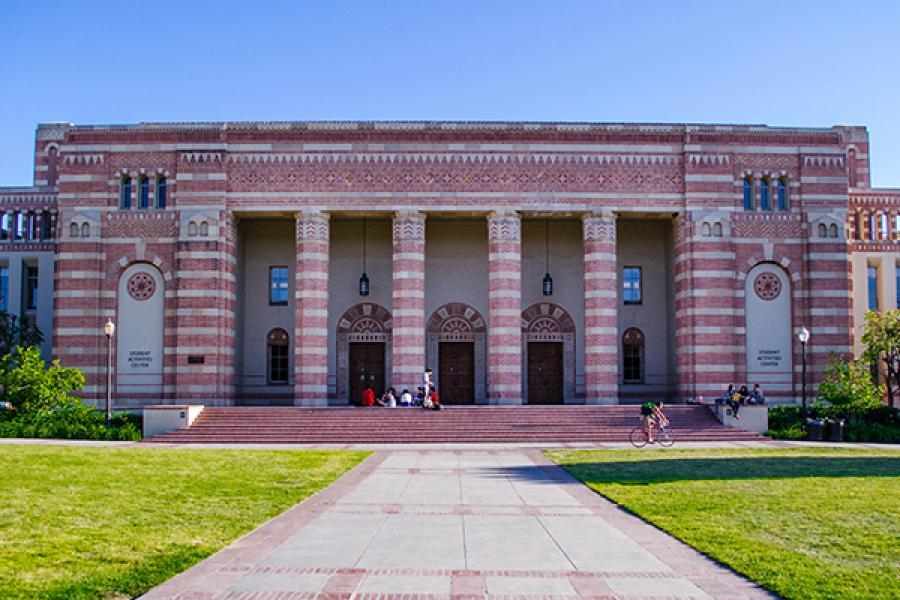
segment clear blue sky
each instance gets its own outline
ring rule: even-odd
[[[868,125],[872,144],[874,186],[900,186],[900,2],[765,1],[744,3],[715,1],[606,2],[458,1],[375,2],[156,1],[144,3],[87,1],[0,0],[0,185],[30,185],[34,127],[38,122],[113,123],[179,120],[316,120],[320,119],[549,120],[758,123],[801,126]]]

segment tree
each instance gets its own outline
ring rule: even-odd
[[[11,357],[17,354],[19,348],[23,348],[40,345],[45,339],[35,323],[27,318],[19,319],[16,315],[0,310],[0,357]]]
[[[888,403],[891,407],[895,407],[895,399],[900,393],[900,308],[883,312],[870,311],[866,313],[862,342],[865,347],[863,357],[872,364],[877,365],[879,374],[884,377],[886,385]]]
[[[5,400],[9,402],[17,413],[35,415],[46,414],[56,410],[84,406],[79,399],[70,394],[82,389],[85,382],[84,374],[78,369],[62,367],[57,359],[48,365],[42,358],[40,349],[36,347],[18,348],[17,354],[5,357],[5,367],[0,373],[0,382],[3,386]]]
[[[873,381],[866,362],[860,359],[848,362],[833,354],[826,368],[823,380],[819,387],[819,395],[821,399],[826,401],[847,415],[863,413],[881,405],[884,389]]]

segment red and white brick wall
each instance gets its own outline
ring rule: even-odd
[[[488,308],[488,371],[488,397],[491,404],[520,404],[522,400],[522,369],[521,358],[522,350],[521,315],[522,311],[521,292],[521,221],[519,215],[512,212],[501,211],[488,214],[488,257],[489,271]]]
[[[328,338],[329,216],[321,211],[303,211],[296,216],[297,257],[295,297],[296,301],[295,336],[297,351],[295,355],[295,404],[309,406],[326,405],[328,398]]]
[[[588,213],[583,218],[584,256],[584,305],[585,401],[589,404],[616,404],[618,397],[618,318],[617,310],[618,288],[618,277],[616,259],[616,221],[612,213]]]
[[[311,351],[297,353],[296,394],[304,402],[323,401],[329,348],[319,336],[328,326],[328,212],[392,215],[462,213],[472,217],[496,213],[584,215],[585,289],[585,392],[589,402],[614,402],[618,382],[615,250],[615,217],[677,215],[674,233],[675,326],[678,391],[684,397],[717,392],[728,379],[741,379],[746,364],[741,280],[757,261],[777,263],[792,278],[794,326],[812,329],[811,372],[817,378],[829,351],[850,347],[850,283],[847,237],[817,239],[818,223],[844,223],[850,186],[855,197],[869,186],[868,138],[864,128],[780,129],[750,126],[503,124],[437,124],[295,123],[279,125],[235,124],[161,124],[103,127],[40,126],[35,150],[35,184],[46,185],[51,144],[58,148],[59,265],[56,278],[55,349],[70,364],[86,367],[89,393],[97,397],[105,349],[101,322],[115,314],[116,285],[123,261],[158,262],[166,274],[166,367],[164,399],[230,399],[234,377],[237,254],[233,219],[247,213],[301,214],[297,232],[297,340]],[[424,305],[414,288],[424,267],[424,225],[420,240],[393,240],[394,326],[424,332]],[[118,180],[122,173],[168,173],[170,187],[167,211],[118,211]],[[745,174],[790,178],[791,206],[787,213],[743,212],[740,179]],[[424,366],[424,348],[411,343],[408,354],[393,346],[394,376],[410,377]],[[490,345],[505,346],[506,313],[488,313],[489,326],[497,328],[488,347],[488,363],[500,355]],[[184,225],[196,215],[207,215],[211,233],[204,240],[184,236]],[[301,224],[314,216],[326,233],[319,241],[301,239]],[[91,226],[88,238],[65,236],[72,221]],[[514,366],[497,363],[489,379],[498,386],[512,385],[498,369]],[[187,365],[187,357],[204,351],[204,365]],[[504,290],[515,295],[515,281],[497,277]],[[488,265],[507,272],[497,255]],[[402,150],[385,150],[385,143],[403,143]],[[395,273],[414,273],[408,282]]]
[[[392,226],[392,332],[393,339],[391,363],[392,367],[391,384],[399,389],[406,388],[415,390],[426,367],[425,278],[425,214],[413,211],[401,211],[394,214]]]

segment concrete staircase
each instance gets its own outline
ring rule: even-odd
[[[343,407],[317,408],[283,407],[207,407],[189,428],[150,438],[149,443],[501,443],[507,442],[562,443],[627,442],[632,429],[639,424],[639,406],[523,406],[507,407],[485,406],[472,407],[450,406],[439,412],[416,408],[399,408],[395,409]],[[706,406],[670,405],[665,407],[678,441],[726,441],[759,440],[759,435],[719,424]]]

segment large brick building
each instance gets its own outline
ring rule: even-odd
[[[869,190],[868,134],[863,127],[785,128],[753,126],[555,123],[297,122],[293,123],[161,123],[119,126],[39,125],[33,188],[0,188],[0,290],[3,309],[36,319],[47,338],[46,352],[87,373],[86,401],[105,398],[107,344],[102,324],[114,319],[114,395],[119,406],[186,401],[213,404],[347,404],[365,383],[415,389],[425,366],[432,366],[443,399],[463,403],[613,403],[647,397],[679,399],[717,395],[727,383],[760,383],[775,402],[799,399],[802,350],[794,334],[805,325],[812,333],[807,353],[812,381],[818,380],[830,352],[851,353],[866,292],[876,288],[881,308],[897,306],[900,190]]]

